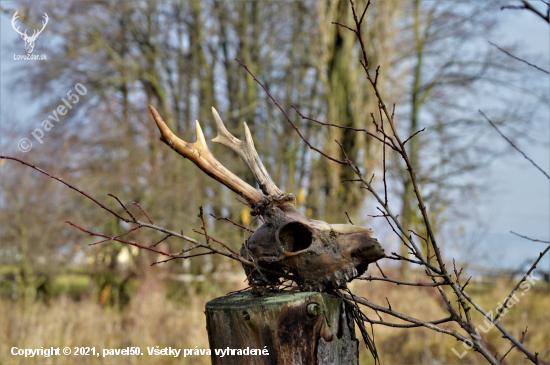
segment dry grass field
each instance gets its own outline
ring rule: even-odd
[[[148,356],[146,347],[199,348],[209,348],[205,325],[204,306],[207,301],[239,288],[244,283],[210,283],[180,284],[176,296],[173,292],[174,283],[161,283],[150,277],[137,284],[129,304],[123,309],[108,306],[102,307],[92,295],[76,301],[63,295],[50,300],[48,304],[38,301],[24,306],[6,299],[0,300],[0,365],[33,364],[211,364],[208,356],[175,357],[167,356]],[[470,350],[461,360],[452,351],[453,346],[460,354],[465,348],[451,337],[422,328],[403,329],[375,326],[375,338],[382,364],[484,364],[484,359]],[[541,280],[537,285],[527,292],[501,321],[517,339],[528,325],[528,331],[525,341],[528,348],[540,353],[540,357],[546,360],[550,358],[549,348],[550,300],[548,285]],[[432,288],[403,287],[381,282],[353,282],[351,291],[383,306],[387,297],[393,309],[423,319],[438,319],[446,316]],[[144,356],[114,356],[109,358],[85,356],[62,356],[30,358],[10,355],[13,346],[20,348],[78,347],[113,348],[140,347]],[[496,308],[513,286],[512,282],[503,279],[495,285],[471,286],[469,291],[487,310]],[[502,354],[510,348],[509,343],[501,338],[498,330],[494,328],[482,337],[489,343],[491,350]],[[505,360],[506,364],[528,364],[517,350],[512,350]],[[373,360],[362,345],[360,364],[372,364]],[[367,316],[377,318],[375,313],[366,309]],[[476,324],[482,324],[481,317],[475,315]],[[384,320],[393,319],[383,315]]]

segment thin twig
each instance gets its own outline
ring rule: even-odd
[[[103,237],[108,239],[135,246],[139,248],[154,252],[162,255],[172,257],[176,256],[176,255],[158,250],[150,247],[140,245],[134,242],[132,242],[126,241],[121,239],[116,236],[112,237],[102,234],[93,232],[85,229],[69,221],[65,221],[64,223],[67,223],[72,226],[80,230],[93,236]]]
[[[420,327],[423,325],[421,324],[399,324],[383,321],[378,321],[370,320],[371,325],[372,324],[376,324],[383,325],[396,328],[413,328]],[[452,317],[448,317],[442,319],[428,322],[426,323],[435,324],[439,324],[453,321]]]
[[[241,225],[235,222],[228,218],[220,217],[215,216],[214,214],[210,214],[211,216],[217,220],[227,221],[233,224],[234,225],[239,227],[252,233],[256,232],[255,231]]]
[[[388,217],[390,217],[384,213],[378,206],[377,208],[382,214],[385,218],[390,226],[392,230],[401,240],[405,246],[410,249],[414,254],[414,250],[409,246],[408,245],[401,235],[399,235],[391,223]]]
[[[503,138],[515,149],[521,154],[523,155],[525,159],[526,159],[545,175],[548,179],[550,179],[550,175],[547,173],[541,168],[531,159],[522,151],[509,139],[504,135],[488,117],[480,110],[479,111],[479,112],[490,124],[501,136]]]
[[[137,206],[142,212],[146,217],[151,224],[154,224],[152,220],[145,211],[140,205],[139,203],[135,202],[132,203]]]
[[[493,316],[488,313],[476,302],[472,299],[470,295],[465,292],[463,292],[464,297],[474,306],[474,308],[495,325],[503,335],[503,338],[507,338],[509,340],[519,348],[533,363],[538,364],[544,364],[541,360],[537,358],[538,352],[534,355],[521,343],[509,333],[506,330],[499,322],[494,322]]]
[[[411,139],[418,134],[424,131],[425,131],[426,128],[422,128],[424,129],[419,130],[413,134],[403,142],[403,146],[404,145]]]
[[[375,264],[379,270],[381,274],[384,278],[388,278],[387,277],[382,270],[378,263],[379,262],[375,262]]]
[[[452,336],[463,342],[470,341],[467,337],[461,335],[455,330],[446,329],[435,325],[435,324],[405,315],[394,310],[390,310],[384,307],[377,305],[357,296],[347,294],[343,294],[345,298],[356,301],[358,303],[366,306],[372,309],[388,314],[405,321],[429,328],[438,332],[444,333]]]
[[[416,283],[400,281],[392,279],[386,277],[382,278],[369,276],[370,277],[358,277],[357,279],[361,280],[372,281],[384,281],[394,283],[398,285],[416,286],[429,287],[433,287],[443,285],[448,285],[448,284],[444,282],[432,283]]]
[[[209,236],[207,233],[206,226],[206,224],[203,213],[203,208],[201,205],[199,208],[199,213],[198,217],[201,219],[202,223],[202,227],[201,227],[204,232],[204,234],[206,238],[206,244],[210,246],[209,241],[210,237]]]
[[[225,248],[235,255],[240,256],[238,257],[242,256],[236,252],[222,242],[210,236],[209,235],[207,239],[210,239],[215,242],[219,244],[223,247]],[[197,230],[193,229],[194,232],[204,236],[206,236],[206,234]]]
[[[415,260],[409,259],[398,254],[394,252],[390,252],[395,256],[386,256],[387,259],[396,260],[402,260],[406,261],[420,265],[423,265],[423,263],[419,261]]]
[[[131,218],[131,219],[135,221],[136,219],[132,214],[119,199],[118,197],[114,195],[109,193],[107,195],[112,197],[116,199],[117,201],[123,208]]]
[[[453,257],[453,266],[456,278],[456,281],[459,287],[461,286],[460,281],[460,276],[463,270],[463,268],[461,268],[459,272],[458,270],[457,272],[455,260]]]
[[[150,247],[155,247],[162,242],[168,238],[172,236],[169,234],[166,235],[166,236],[156,243],[151,245]]]
[[[383,175],[384,195],[384,201],[386,207],[388,204],[387,186],[386,179],[386,158],[385,145],[383,145]],[[384,121],[380,112],[381,122],[381,129],[384,136],[384,142],[386,139],[386,135],[384,131]],[[377,77],[378,75],[379,66],[376,71]]]
[[[17,158],[8,156],[4,156],[0,155],[0,159],[4,159],[16,161],[22,164],[30,167],[34,169],[51,178],[60,182],[83,195],[98,205],[103,209],[109,212],[114,215],[118,218],[126,222],[131,222],[131,220],[122,216],[113,210],[107,207],[91,196],[83,191],[72,185],[68,183],[63,179],[55,176],[31,164]]]
[[[530,63],[529,62],[518,57],[508,52],[490,41],[488,41],[489,43],[504,53],[511,57],[528,65],[529,66],[536,68],[538,70],[543,72],[547,74],[550,74],[550,72],[535,65]]]
[[[152,263],[150,266],[158,265],[159,264],[174,260],[179,259],[187,259],[193,257],[202,256],[206,255],[215,254],[215,252],[211,251],[203,253],[202,253],[185,256],[181,256],[175,257],[169,259],[156,262]]]
[[[304,116],[294,105],[290,106],[299,114],[302,119],[306,119],[325,126],[329,126],[338,128],[343,129],[352,130],[358,132],[363,132],[372,137],[383,143],[385,145],[387,145],[394,150],[396,150],[395,146],[385,141],[379,137],[365,129],[356,128],[352,127],[336,125],[336,124],[320,122],[320,121]]]
[[[251,289],[250,285],[249,287],[248,287],[234,291],[229,292],[225,295],[229,295],[242,292],[247,291]]]
[[[255,266],[254,263],[245,259],[227,247],[232,253],[227,252],[212,246],[203,243],[183,234],[183,232],[179,233],[170,230],[153,224],[152,221],[139,204],[135,203],[149,220],[150,223],[143,222],[136,219],[132,220],[124,217],[101,203],[90,195],[59,178],[31,164],[16,158],[7,156],[0,156],[0,159],[5,159],[17,161],[38,171],[55,180],[59,181],[70,188],[78,192],[121,220],[128,223],[133,223],[138,226],[118,236],[112,237],[107,235],[96,233],[85,229],[68,221],[65,222],[82,231],[91,235],[108,239],[102,242],[113,240],[172,258],[177,257],[184,253],[199,247],[208,249],[214,253],[228,257],[248,266]],[[149,228],[184,240],[192,243],[194,245],[176,254],[161,251],[151,247],[143,246],[134,242],[131,242],[118,238],[122,236],[142,227]],[[268,269],[262,269],[265,271],[285,278],[292,279],[292,277],[287,274]]]
[[[137,230],[141,228],[139,225],[123,233],[113,237],[114,238],[109,238],[104,240],[88,244],[90,246],[96,245],[102,243],[110,241],[115,238],[118,238],[130,233],[131,232]]]
[[[238,198],[235,199],[242,204],[247,206],[250,207],[250,204],[246,203],[248,202],[243,201]]]
[[[506,305],[510,299],[514,294],[522,283],[526,280],[530,273],[535,269],[537,265],[545,254],[550,250],[550,244],[544,251],[540,253],[538,258],[533,264],[530,269],[526,272],[522,278],[514,288],[510,294],[508,296],[501,307],[497,310],[497,313],[493,322],[497,320],[500,316],[506,306]]]
[[[499,361],[502,362],[504,359],[512,349],[516,347],[516,346],[514,343],[509,350],[503,355]],[[528,327],[526,327],[525,331],[522,331],[522,336],[520,340],[520,343],[523,344],[525,336],[525,335],[527,332]]]
[[[345,213],[347,217],[349,222],[350,222],[351,225],[354,225],[349,216],[347,212],[347,210]]]
[[[378,124],[377,124],[373,113],[370,113],[372,120],[372,121],[375,126],[377,132],[381,133],[384,137],[386,139],[392,142],[390,146],[395,150],[398,152],[400,152],[398,148],[395,145],[391,136],[387,135],[383,129],[378,126]]]
[[[471,275],[466,282],[461,288],[461,291],[465,291],[464,290],[469,283],[472,277]]]
[[[531,11],[539,16],[547,22],[550,23],[550,11],[548,11],[546,15],[545,15],[539,11],[532,5],[526,0],[520,0],[523,2],[524,6],[524,8]]]
[[[270,98],[281,111],[284,115],[287,120],[295,130],[303,141],[307,144],[309,148],[319,153],[332,161],[336,162],[340,164],[345,164],[345,162],[332,157],[328,155],[320,150],[316,148],[301,134],[299,130],[296,126],[292,121],[286,112],[278,103],[275,98],[271,95],[267,89],[254,75],[248,68],[245,64],[243,64],[239,59],[235,59],[253,78],[264,90]]]
[[[424,237],[418,234],[412,230],[409,230],[409,231],[418,237],[422,239],[426,242],[427,242],[427,239]]]
[[[547,241],[541,240],[530,238],[526,236],[521,235],[512,231],[509,232],[511,233],[525,239],[535,242],[548,243],[550,244],[550,241]]]

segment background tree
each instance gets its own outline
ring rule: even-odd
[[[513,77],[519,73],[506,58],[496,52],[487,41],[492,37],[496,29],[498,13],[494,12],[499,3],[493,2],[458,4],[454,2],[440,1],[430,2],[416,0],[404,3],[403,30],[397,41],[402,52],[397,56],[396,64],[407,69],[409,88],[397,104],[401,106],[397,113],[400,127],[407,136],[426,130],[434,133],[420,133],[407,142],[407,151],[418,179],[423,187],[426,203],[430,209],[435,230],[442,233],[463,230],[463,225],[445,224],[454,217],[464,222],[468,219],[458,208],[464,208],[458,201],[468,201],[486,189],[488,180],[478,174],[473,179],[473,174],[487,168],[501,152],[489,144],[480,143],[488,132],[487,125],[480,122],[479,117],[472,105],[476,105],[480,97],[495,87],[514,89],[513,85],[503,85],[502,81]],[[411,179],[393,154],[390,160],[389,172],[399,182],[393,188],[400,197],[402,222],[407,231],[411,229],[423,235],[422,220],[416,206]],[[535,97],[512,101],[502,108],[493,107],[494,112],[499,114],[499,121],[515,121],[524,134],[530,127],[529,119],[519,111],[540,102]],[[402,275],[407,276],[409,263],[402,261]],[[475,207],[471,205],[470,214],[476,216]],[[401,254],[407,256],[407,248],[403,247]]]

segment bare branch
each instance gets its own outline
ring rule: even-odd
[[[210,239],[219,244],[223,247],[225,248],[235,255],[241,257],[241,255],[237,253],[225,244],[222,242],[202,232],[193,229],[194,232],[200,234],[204,236],[206,236],[207,239]]]
[[[449,284],[444,282],[432,283],[416,283],[400,281],[387,278],[383,278],[368,276],[370,277],[358,277],[359,280],[374,281],[378,280],[381,281],[385,281],[397,284],[398,285],[418,286],[429,287],[433,287],[443,285],[447,285]]]
[[[537,265],[545,254],[550,250],[550,244],[544,251],[540,253],[538,258],[531,267],[524,275],[508,296],[502,305],[497,311],[497,313],[493,322],[497,320],[500,316],[507,304],[510,299],[514,294],[522,283],[526,280],[530,273],[535,269]]]
[[[369,320],[369,323],[374,324],[378,324],[396,328],[414,328],[421,327],[424,325],[420,324],[399,324],[383,321],[379,321]],[[428,322],[426,323],[435,324],[433,325],[438,324],[444,323],[451,322],[453,321],[452,317],[447,317],[442,319]]]
[[[514,345],[512,345],[510,349],[503,355],[499,361],[502,362],[504,359],[512,349],[516,347],[515,343]],[[527,328],[529,327],[526,327],[525,331],[522,331],[522,336],[520,340],[520,343],[523,344],[525,335],[527,332]]]
[[[342,24],[338,22],[331,22],[331,24],[338,25],[347,29],[357,34],[357,31],[354,29],[353,29],[346,25]]]
[[[490,41],[488,41],[489,43],[498,49],[502,52],[513,58],[530,66],[534,68],[547,74],[550,74],[550,72],[539,67],[533,64],[529,63],[529,62],[518,57],[512,54],[495,44]]]
[[[353,223],[350,218],[347,212],[345,212],[346,216],[347,216],[348,220],[349,221],[352,226],[353,224]]]
[[[150,266],[158,265],[159,264],[174,260],[179,259],[187,259],[193,257],[202,256],[207,255],[214,254],[217,252],[211,251],[203,253],[202,253],[185,256],[181,256],[175,257],[169,259],[156,262],[152,263]]]
[[[132,203],[137,206],[146,217],[151,224],[154,224],[152,220],[145,211],[140,205],[139,203],[135,202]]]
[[[508,339],[520,349],[533,363],[538,364],[543,364],[543,362],[534,355],[521,343],[516,339],[497,321],[495,322],[493,317],[490,315],[476,302],[465,292],[463,292],[464,297],[472,304],[474,308],[495,325],[503,335],[503,337]]]
[[[530,240],[534,242],[549,243],[550,245],[550,241],[539,240],[537,239],[530,238],[526,236],[521,235],[512,231],[509,232],[511,233],[525,239]]]
[[[347,294],[343,294],[346,299],[353,300],[360,304],[361,304],[375,310],[388,314],[405,321],[429,328],[438,332],[444,333],[452,336],[463,342],[467,341],[470,342],[468,338],[464,336],[459,334],[456,330],[451,330],[440,327],[430,322],[423,321],[419,319],[411,317],[395,311],[396,310],[390,310],[384,307],[377,305],[357,296]]]
[[[168,238],[172,236],[169,234],[167,235],[159,241],[156,243],[151,245],[150,247],[155,247],[162,242]]]
[[[378,263],[379,262],[375,262],[375,263],[381,274],[384,278],[388,278],[387,277],[382,270]]]
[[[539,170],[549,179],[550,179],[550,175],[543,170],[531,159],[523,152],[510,140],[504,135],[488,117],[480,110],[479,111],[479,112],[490,124],[501,136],[503,138],[515,149],[520,153]]]
[[[210,214],[212,217],[219,221],[227,221],[233,224],[234,225],[239,227],[243,229],[252,233],[256,232],[235,222],[228,218],[220,217],[215,216],[214,214]]]
[[[22,164],[32,168],[51,178],[60,182],[83,195],[98,205],[103,209],[114,215],[118,218],[126,222],[131,222],[131,220],[122,216],[113,210],[107,207],[91,196],[83,191],[68,183],[63,179],[55,176],[31,164],[14,157],[0,155],[0,159],[4,159],[16,161]]]
[[[419,130],[412,135],[403,142],[403,146],[404,145],[411,139],[418,134],[424,131],[425,131],[426,128],[422,128],[424,129]]]
[[[269,97],[281,111],[284,115],[287,120],[292,126],[298,134],[303,141],[307,144],[309,148],[319,153],[325,157],[331,160],[340,164],[346,164],[346,162],[337,159],[330,156],[326,154],[320,150],[312,146],[310,142],[302,135],[296,126],[282,107],[278,103],[275,98],[271,95],[267,89],[254,75],[248,68],[245,64],[244,64],[238,59],[235,60],[253,77],[253,79],[262,87]]]
[[[108,239],[109,240],[114,240],[123,243],[138,247],[138,248],[146,250],[160,254],[165,256],[174,257],[178,255],[174,254],[173,254],[165,252],[149,247],[137,244],[138,243],[122,240],[116,237],[118,237],[122,235],[112,237],[102,234],[93,232],[85,229],[69,221],[65,221],[65,223],[67,223],[72,226],[80,230],[93,236],[103,237]]]
[[[112,194],[107,194],[107,195],[112,197],[116,199],[117,201],[127,213],[131,218],[131,219],[135,221],[136,219],[132,214],[119,199],[119,198]]]
[[[118,235],[111,238],[108,238],[104,240],[93,243],[87,244],[90,246],[91,246],[106,242],[113,240],[114,238],[118,238],[130,233],[141,228],[139,225],[131,229],[130,230]],[[67,223],[69,223],[68,221]]]
[[[365,129],[356,128],[352,127],[342,126],[330,123],[326,123],[304,116],[294,105],[290,106],[299,114],[302,119],[304,119],[312,121],[321,125],[334,127],[342,129],[352,130],[358,132],[363,132],[370,136],[387,145],[394,150],[398,151],[397,150],[394,145],[391,144],[385,141],[379,137]]]
[[[418,234],[412,230],[409,230],[409,231],[418,237],[422,239],[426,242],[427,242],[427,239],[424,237]]]

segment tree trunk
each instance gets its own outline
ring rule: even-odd
[[[316,292],[289,292],[267,293],[263,297],[254,296],[249,291],[215,299],[206,303],[207,328],[213,365],[224,364],[238,365],[245,364],[331,364],[358,365],[358,341],[355,336],[355,329],[352,317],[345,309],[343,301],[338,297]],[[215,350],[227,350],[227,348],[236,350],[234,355],[230,352],[222,357]],[[254,348],[258,355],[249,355]]]

